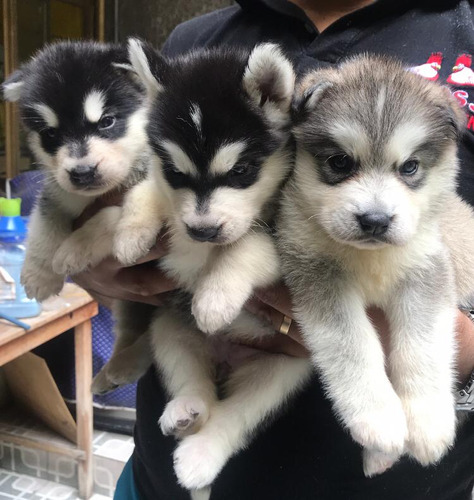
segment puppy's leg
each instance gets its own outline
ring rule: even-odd
[[[91,390],[95,394],[103,394],[123,385],[134,382],[143,375],[152,363],[151,347],[149,338],[146,333],[150,326],[156,307],[146,304],[122,301],[117,301],[114,306],[115,330],[116,337],[111,357],[94,379]]]
[[[236,318],[255,287],[264,286],[276,281],[279,276],[279,261],[274,243],[270,236],[262,232],[248,235],[236,244],[230,247],[218,249],[215,257],[203,273],[196,286],[192,304],[192,312],[200,330],[206,333],[213,333],[232,322]]]
[[[38,204],[34,209],[30,219],[26,255],[21,274],[21,281],[29,298],[35,298],[41,302],[51,296],[59,293],[63,287],[65,275],[53,271],[52,260],[55,253],[62,243],[71,233],[72,219],[65,214],[48,195],[43,194],[40,198]]]
[[[153,354],[156,365],[162,375],[164,384],[172,399],[167,405],[159,421],[163,434],[181,437],[198,429],[207,421],[211,408],[216,400],[216,392],[214,370],[214,364],[212,360],[208,341],[202,334],[172,313],[167,312],[159,315],[154,319],[150,332],[153,348]]]
[[[97,264],[112,253],[114,233],[121,217],[121,208],[116,206],[104,208],[90,219],[81,227],[73,232],[61,245],[54,256],[53,263],[53,268],[57,273],[65,275],[74,275],[84,270],[89,267]]]
[[[336,412],[355,440],[363,446],[390,454],[402,452],[407,431],[406,421],[401,402],[394,390],[385,372],[384,355],[379,338],[365,312],[365,305],[359,291],[338,264],[328,257],[317,260],[303,258],[299,254],[298,259],[301,265],[293,265],[285,277],[293,295],[295,317],[299,321],[306,344],[311,353],[314,364],[319,370],[328,395],[332,400]]]
[[[423,465],[437,462],[453,443],[455,437],[454,378],[453,364],[455,357],[455,339],[454,332],[456,305],[450,271],[441,257],[432,257],[431,266],[427,269],[416,269],[399,288],[394,299],[387,306],[387,312],[391,327],[390,373],[393,384],[401,400],[406,414],[408,427],[408,438],[407,445],[409,453]]]
[[[114,254],[119,261],[126,265],[131,265],[139,258],[146,254],[155,243],[158,234],[161,230],[166,212],[164,198],[158,189],[156,181],[151,177],[134,186],[127,194],[122,209],[122,215],[117,227],[114,242]]]
[[[311,372],[311,366],[308,360],[268,354],[251,359],[231,374],[226,389],[226,398],[215,405],[209,419],[199,432],[184,438],[175,451],[174,456],[174,466],[179,483],[189,489],[204,488],[213,482],[230,457],[247,445],[252,434],[267,417],[278,409],[308,379]]]

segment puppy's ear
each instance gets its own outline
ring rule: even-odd
[[[6,101],[15,102],[19,100],[21,96],[22,90],[24,86],[24,73],[22,69],[19,69],[12,73],[5,81],[2,85],[3,96]]]
[[[169,66],[165,59],[151,45],[136,38],[129,38],[128,43],[128,57],[131,68],[135,72],[143,86],[145,87],[148,97],[152,99],[163,90],[163,86],[167,70],[169,70]]]
[[[337,75],[334,70],[322,70],[318,71],[314,71],[303,78],[295,93],[292,104],[292,117],[297,120],[302,118],[315,109],[317,105],[327,90],[334,86]]]
[[[443,109],[446,113],[446,118],[448,122],[452,127],[456,138],[458,140],[462,137],[463,133],[464,133],[467,121],[467,114],[463,110],[456,99],[453,96],[449,88],[443,85],[442,89],[444,93],[445,100],[445,104],[443,105]]]
[[[278,45],[270,43],[264,43],[256,46],[250,54],[244,74],[243,79],[243,89],[256,104],[261,107],[264,112],[270,120],[281,120],[283,114],[289,115],[290,106],[295,84],[295,75],[292,64],[284,55]]]

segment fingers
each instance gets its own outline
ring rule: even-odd
[[[293,318],[291,297],[288,289],[282,282],[263,289],[259,289],[256,291],[256,295],[261,301],[287,316]]]
[[[133,266],[134,267],[124,268],[119,270],[116,277],[122,288],[135,295],[143,297],[147,297],[171,291],[177,288],[175,281],[166,276],[156,265],[154,262],[145,262],[145,263]]]
[[[263,337],[249,344],[252,347],[269,352],[288,355],[293,357],[304,358],[309,358],[309,351],[300,343],[287,335],[277,334],[275,336],[269,337]]]
[[[285,316],[289,316],[271,306],[261,301],[260,298],[254,297],[247,301],[246,306],[245,306],[247,310],[271,324],[276,332],[280,332],[281,327]],[[286,335],[280,334],[281,337],[288,337],[300,344],[303,345],[303,340],[297,323],[293,320]]]

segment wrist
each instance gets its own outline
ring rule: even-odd
[[[458,373],[458,379],[460,384],[463,385],[468,381],[474,369],[474,323],[472,317],[466,313],[460,312],[457,319],[457,339],[459,347],[458,352],[458,361],[457,365]]]

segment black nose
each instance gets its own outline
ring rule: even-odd
[[[387,231],[391,221],[391,217],[385,213],[377,212],[371,212],[360,215],[356,215],[360,226],[363,232],[369,235],[378,236],[383,234]]]
[[[97,165],[79,165],[68,171],[71,183],[78,187],[90,185],[96,180],[97,169]]]
[[[198,228],[193,227],[186,225],[188,235],[195,240],[203,242],[208,241],[212,241],[216,239],[221,228],[221,226],[198,227]]]

